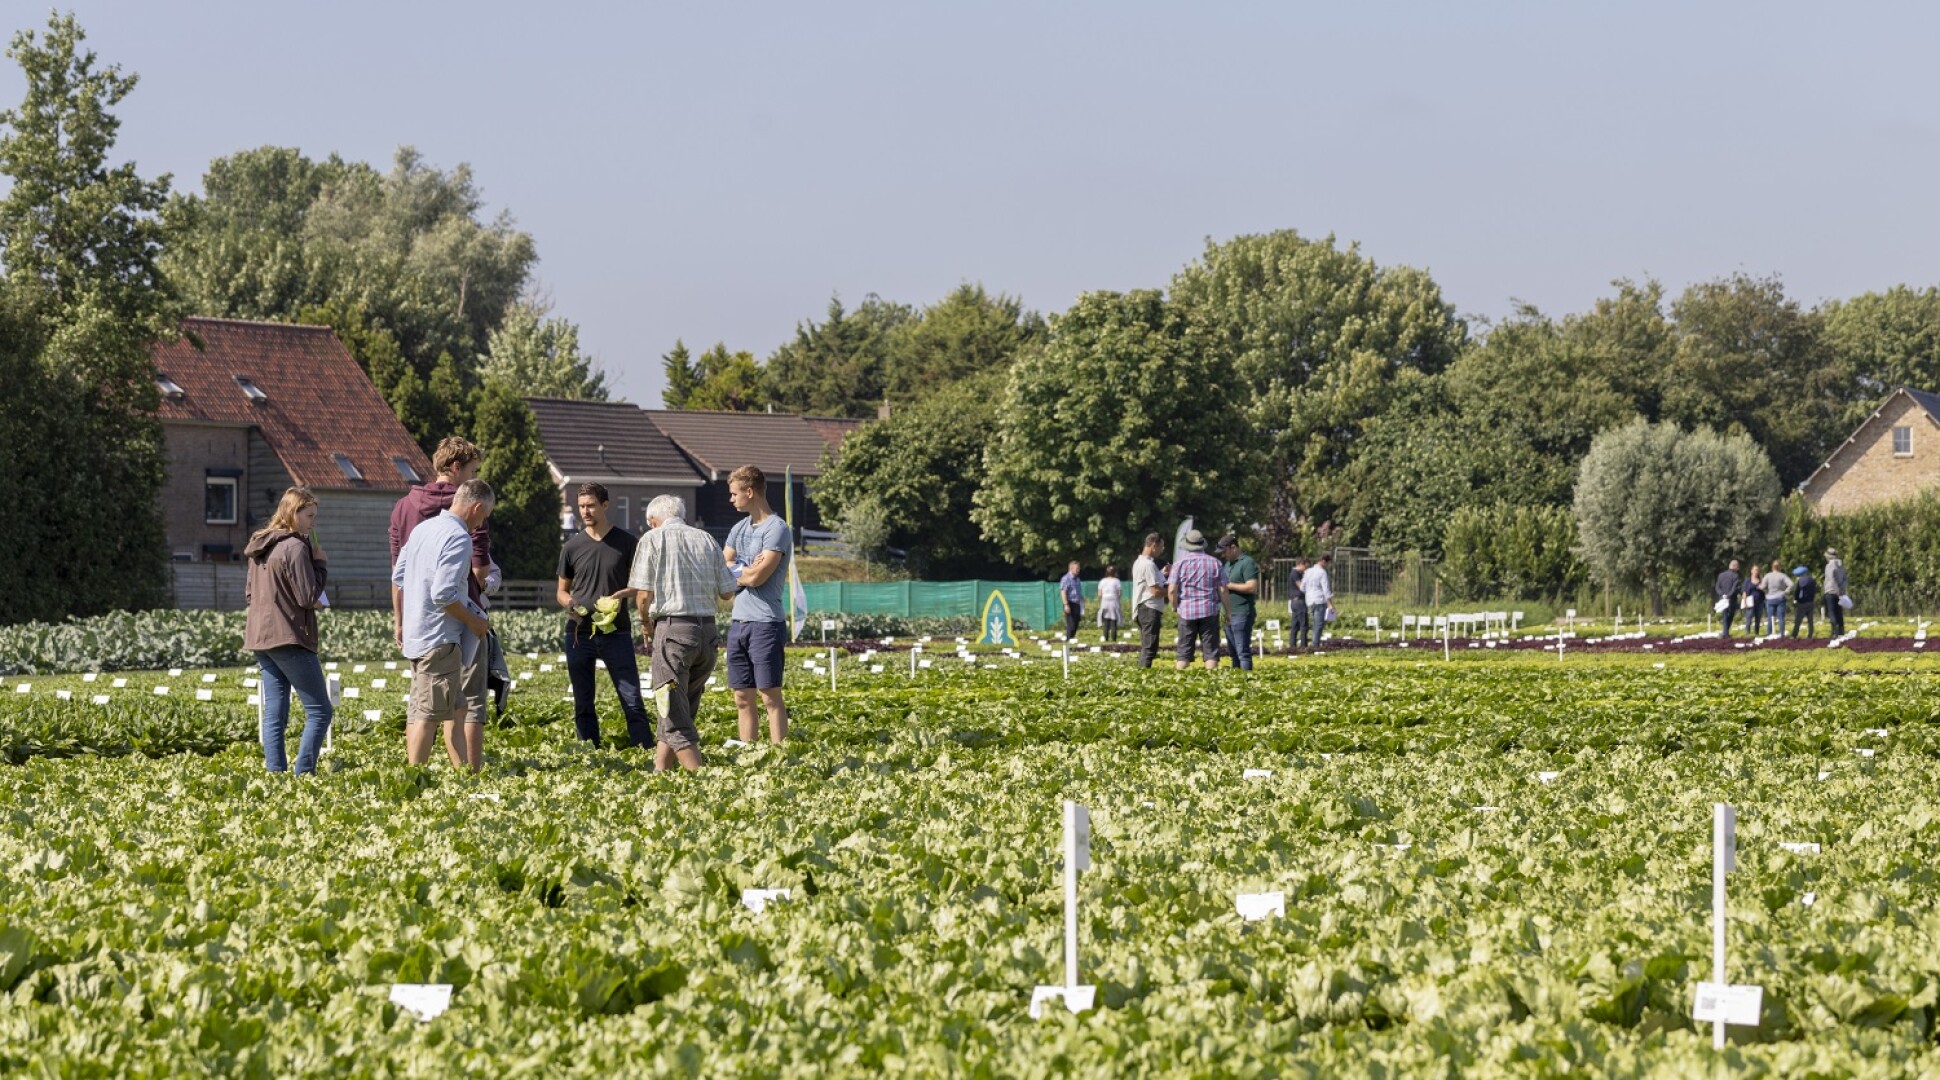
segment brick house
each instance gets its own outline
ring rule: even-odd
[[[319,497],[318,540],[330,558],[332,601],[342,607],[388,604],[388,524],[390,509],[412,484],[429,477],[431,464],[351,355],[328,327],[192,317],[184,321],[185,339],[158,345],[153,352],[168,462],[162,502],[178,607],[240,607],[242,600],[242,552],[249,535],[266,523],[287,486],[308,485]]]
[[[526,400],[536,419],[552,476],[561,489],[563,531],[578,527],[570,516],[580,482],[597,482],[609,489],[609,516],[615,525],[637,534],[645,529],[644,509],[654,496],[670,493],[684,498],[692,517],[702,478],[668,437],[650,422],[640,408],[631,404],[551,398],[531,398]]]
[[[1940,395],[1901,387],[1888,397],[1817,470],[1800,485],[1800,491],[1819,514],[1833,514],[1911,497],[1940,483]]]

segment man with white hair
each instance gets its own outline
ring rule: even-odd
[[[738,581],[724,560],[722,549],[708,533],[685,522],[685,501],[674,495],[659,495],[646,506],[648,531],[637,543],[628,580],[650,647],[649,686],[660,718],[655,759],[656,770],[668,770],[676,760],[684,769],[695,770],[702,765],[696,719],[708,678],[716,666],[718,600],[733,598]]]

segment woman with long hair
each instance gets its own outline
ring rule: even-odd
[[[285,740],[292,690],[303,703],[306,717],[295,764],[296,774],[312,773],[334,713],[318,654],[319,643],[316,610],[327,580],[327,560],[314,538],[318,501],[306,486],[286,489],[268,524],[251,537],[244,551],[247,566],[245,647],[255,653],[261,670],[262,738],[266,767],[273,772],[288,771]]]

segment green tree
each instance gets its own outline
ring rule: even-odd
[[[1688,433],[1671,423],[1653,424],[1640,419],[1598,435],[1582,464],[1573,501],[1580,553],[1595,578],[1606,583],[1640,583],[1649,594],[1654,614],[1661,614],[1666,590],[1699,586],[1730,559],[1769,543],[1778,533],[1781,490],[1778,475],[1765,451],[1743,433],[1721,435],[1707,428]]]
[[[729,352],[723,343],[717,343],[697,359],[694,368],[697,381],[688,394],[683,408],[694,410],[739,411],[757,411],[769,403],[762,370],[752,353],[745,351]]]
[[[1852,406],[1863,397],[1851,375],[1820,344],[1819,319],[1787,297],[1777,279],[1740,276],[1692,285],[1672,306],[1676,343],[1673,362],[1662,378],[1663,418],[1684,426],[1744,430],[1766,450],[1785,485],[1801,482],[1848,433],[1847,422]]]
[[[535,418],[518,387],[488,379],[476,394],[470,438],[482,449],[479,477],[492,485],[497,501],[490,521],[495,559],[508,579],[550,579],[557,565],[561,492],[552,479]]]
[[[1216,349],[1232,359],[1241,391],[1234,396],[1249,425],[1269,440],[1271,483],[1265,515],[1267,553],[1284,551],[1297,519],[1324,520],[1338,516],[1357,493],[1347,469],[1358,452],[1366,423],[1385,412],[1400,387],[1416,377],[1441,371],[1455,359],[1466,341],[1467,329],[1427,272],[1408,267],[1380,268],[1354,245],[1339,249],[1331,236],[1317,242],[1286,230],[1208,244],[1203,256],[1173,277],[1172,298],[1213,333]]]
[[[689,408],[688,403],[700,381],[699,374],[684,341],[677,339],[673,349],[662,356],[662,361],[665,384],[662,393],[663,404],[666,408],[676,410]]]
[[[1128,293],[1087,292],[1054,321],[1047,345],[1022,357],[1013,369],[994,437],[986,453],[986,480],[974,497],[974,519],[1002,558],[1048,571],[1069,558],[1124,560],[1146,532],[1190,514],[1209,528],[1255,520],[1264,474],[1256,434],[1240,409],[1233,361],[1187,313],[1154,290]]]
[[[780,347],[766,362],[763,391],[768,400],[791,411],[845,417],[866,417],[875,415],[884,393],[890,353],[896,331],[917,316],[909,306],[889,303],[871,293],[853,312],[846,310],[838,297],[831,299],[824,322],[798,322],[794,339]]]
[[[984,455],[994,433],[1008,375],[1003,370],[988,370],[946,386],[927,397],[851,433],[825,461],[814,494],[831,519],[844,523],[845,537],[850,519],[878,514],[888,528],[884,543],[907,551],[905,566],[921,576],[943,578],[976,577],[1006,569],[972,517],[975,495],[984,482]]]
[[[476,385],[475,362],[528,283],[537,255],[531,236],[515,228],[509,214],[483,219],[483,199],[466,164],[446,172],[430,166],[410,147],[399,148],[388,173],[336,157],[314,163],[294,149],[265,147],[216,160],[208,169],[202,194],[170,201],[167,217],[178,233],[165,264],[171,278],[203,314],[285,320],[308,308],[345,304],[360,306],[372,324],[391,333],[420,378],[429,383],[439,355],[453,355],[467,390]]]
[[[1928,391],[1940,391],[1940,289],[1931,286],[1918,290],[1898,284],[1882,293],[1871,292],[1843,301],[1832,301],[1820,306],[1824,344],[1837,367],[1852,374],[1858,399],[1843,419],[1844,427],[1854,427],[1889,393],[1901,386]]]
[[[602,401],[609,399],[604,376],[593,359],[580,351],[577,325],[563,318],[548,318],[545,306],[534,303],[519,303],[510,310],[500,326],[487,332],[487,355],[481,367],[482,378],[518,387],[527,395]]]
[[[166,235],[157,215],[167,198],[168,178],[142,179],[133,163],[108,165],[120,125],[112,110],[135,88],[137,78],[116,66],[100,67],[74,17],[55,15],[42,36],[23,31],[13,38],[7,55],[21,65],[28,89],[20,106],[0,113],[0,169],[12,182],[0,206],[0,264],[4,264],[8,306],[16,313],[16,351],[29,341],[46,373],[45,394],[74,402],[73,410],[50,400],[49,414],[64,414],[62,467],[38,477],[85,476],[93,501],[115,508],[116,527],[104,530],[83,515],[56,513],[38,523],[39,547],[10,547],[9,554],[46,574],[37,587],[60,594],[66,612],[77,614],[161,605],[167,597],[164,533],[159,502],[166,466],[150,350],[154,342],[176,336],[180,310],[156,264]],[[35,409],[10,382],[8,409]]]
[[[896,327],[889,342],[884,394],[893,404],[902,405],[916,401],[957,380],[982,372],[1006,370],[1022,349],[1043,343],[1048,328],[1039,314],[1026,310],[1018,299],[1003,295],[991,296],[982,285],[963,284],[921,312],[920,316]]]

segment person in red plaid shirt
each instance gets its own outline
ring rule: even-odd
[[[1188,532],[1181,544],[1180,556],[1173,566],[1168,585],[1168,597],[1177,615],[1179,628],[1175,656],[1177,670],[1184,671],[1193,660],[1195,645],[1202,654],[1206,670],[1216,670],[1221,629],[1227,619],[1227,581],[1225,567],[1218,559],[1206,553],[1204,535],[1197,529]]]

